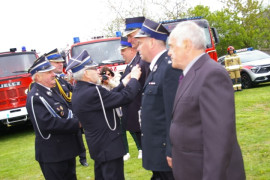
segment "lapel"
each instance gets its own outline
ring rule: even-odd
[[[137,57],[140,57],[138,53],[134,56],[134,57],[130,64],[126,66],[125,70],[122,76],[121,77],[120,81],[128,74],[132,71],[130,70],[139,63],[140,58]]]
[[[174,103],[173,108],[172,115],[174,112],[177,104],[181,98],[185,93],[186,91],[195,79],[196,79],[197,73],[196,73],[199,68],[204,64],[207,59],[208,54],[206,54],[202,56],[198,60],[190,69],[186,75],[182,80],[180,84],[178,86],[176,94]]]
[[[168,51],[165,51],[159,58],[154,66],[153,70],[151,71],[150,72],[145,82],[143,89],[144,90],[149,83],[150,82],[154,79],[153,78],[154,74],[158,72],[160,64],[161,64],[168,55]]]

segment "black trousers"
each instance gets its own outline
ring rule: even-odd
[[[121,158],[115,159],[110,161],[100,162],[95,161],[95,180],[124,180],[124,168],[123,157],[119,157]]]
[[[72,159],[59,162],[47,163],[39,162],[42,172],[46,180],[75,180],[77,179],[76,174],[76,163],[75,158],[72,158]]]
[[[153,171],[152,170],[153,174],[151,178],[151,180],[174,180],[173,174],[172,171]]]

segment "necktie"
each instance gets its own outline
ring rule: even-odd
[[[179,77],[179,85],[184,77],[184,75],[182,73]]]

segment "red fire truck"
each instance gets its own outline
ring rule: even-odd
[[[26,51],[25,47],[23,47],[21,52],[16,52],[16,48],[11,48],[9,52],[4,52],[0,53],[0,126],[9,126],[20,123],[24,123],[28,121],[28,116],[26,108],[27,89],[32,80],[28,70],[33,63],[38,57],[35,50],[30,51]]]
[[[89,41],[84,42],[80,42],[78,37],[74,37],[74,43],[71,47],[69,56],[72,57],[77,55],[84,49],[86,49],[94,61],[100,65],[100,67],[105,65],[110,67],[114,71],[119,71],[120,73],[124,70],[126,66],[122,57],[119,50],[120,42],[120,38],[118,37],[102,38],[104,37],[97,37]],[[219,44],[219,39],[218,34],[215,28],[210,28],[208,21],[206,19],[202,19],[202,17],[194,17],[188,18],[166,21],[160,22],[165,26],[170,33],[176,25],[180,22],[189,20],[193,21],[203,28],[205,32],[207,40],[207,47],[206,51],[210,56],[213,60],[217,61],[218,56],[216,51],[215,44]]]

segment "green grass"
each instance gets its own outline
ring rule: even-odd
[[[236,120],[238,140],[243,154],[247,180],[265,180],[270,179],[270,82],[255,88],[250,89],[246,89],[241,92],[235,92],[236,112]],[[40,180],[44,179],[38,164],[34,158],[34,133],[31,127],[29,126],[20,128],[19,127],[11,128],[8,131],[0,133],[0,180]],[[127,161],[125,161],[125,178],[128,180],[141,180],[150,179],[152,173],[142,168],[142,161],[137,158],[138,153],[136,149],[136,145],[128,132],[128,136],[131,158]],[[78,157],[77,160],[77,174],[78,180],[94,180],[93,162],[90,158],[87,149],[87,159],[90,167],[84,167],[79,164]]]

